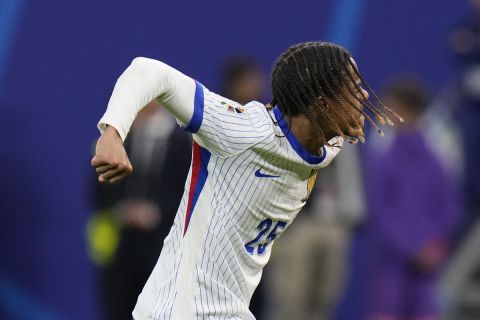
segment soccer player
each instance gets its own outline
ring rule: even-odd
[[[328,165],[339,152],[344,141],[354,142],[364,141],[363,122],[366,117],[379,132],[376,123],[393,123],[386,114],[390,111],[376,98],[373,104],[362,85],[372,92],[361,76],[351,55],[342,47],[327,42],[309,42],[294,45],[280,56],[274,67],[272,75],[272,102],[266,106],[256,101],[243,105],[211,92],[198,82],[161,62],[145,58],[136,58],[118,79],[109,102],[107,110],[98,125],[102,134],[98,141],[92,164],[99,175],[99,182],[114,183],[131,173],[132,168],[124,149],[123,142],[138,111],[155,98],[174,116],[182,128],[193,133],[193,154],[184,194],[171,230],[165,241],[158,261],[139,298],[133,313],[134,319],[255,319],[248,307],[250,299],[261,278],[263,268],[269,259],[273,242],[289,225],[306,202],[314,184],[317,170]]]

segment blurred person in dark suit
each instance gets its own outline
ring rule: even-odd
[[[480,0],[470,0],[472,8],[470,17],[455,27],[450,34],[450,45],[451,49],[454,54],[459,67],[458,95],[459,101],[459,106],[455,112],[462,132],[465,148],[465,170],[468,174],[465,177],[465,191],[467,203],[467,207],[470,217],[470,222],[478,217],[480,210],[480,171],[476,169],[477,165],[477,160],[480,156],[480,129],[477,122],[480,118]]]
[[[366,290],[368,297],[367,319],[381,320],[412,319],[439,319],[439,307],[437,303],[437,286],[442,267],[448,255],[460,216],[461,218],[457,186],[426,139],[422,124],[422,116],[428,104],[426,91],[422,84],[414,79],[403,79],[392,83],[386,90],[384,102],[405,118],[405,123],[400,125],[396,131],[381,143],[371,143],[372,147],[367,153],[365,159],[366,173],[365,177],[368,200],[368,214],[365,226],[365,232],[367,239],[367,261],[368,278]]]
[[[260,100],[263,98],[265,86],[265,77],[262,71],[256,63],[251,58],[238,56],[230,59],[222,66],[222,86],[223,94],[227,97],[242,104],[246,104],[252,101]]]
[[[457,101],[450,106],[455,108],[454,115],[458,123],[464,146],[463,151],[464,163],[464,193],[466,208],[466,218],[462,228],[462,232],[458,234],[458,242],[456,250],[443,281],[444,297],[449,315],[449,319],[460,319],[464,320],[476,319],[480,318],[480,299],[478,295],[480,288],[480,255],[478,249],[480,242],[480,173],[477,167],[478,159],[480,155],[480,128],[478,124],[480,117],[480,0],[469,0],[472,10],[469,11],[470,15],[454,27],[450,34],[450,47],[458,66],[458,79],[456,89],[456,95]]]
[[[132,175],[117,185],[112,186],[95,183],[94,203],[98,211],[103,212],[95,217],[97,223],[91,223],[91,229],[92,238],[97,238],[96,243],[102,246],[101,242],[115,237],[115,232],[105,232],[105,230],[118,229],[118,244],[113,243],[110,251],[111,257],[103,258],[104,265],[102,269],[101,281],[105,318],[114,320],[131,319],[131,312],[141,291],[159,256],[163,240],[167,235],[173,222],[184,188],[185,178],[188,172],[191,149],[191,136],[179,129],[174,120],[161,108],[153,103],[141,111],[134,124],[132,131],[125,143],[127,152],[136,169]],[[105,221],[105,212],[111,212],[110,229]],[[97,261],[102,259],[97,252]]]

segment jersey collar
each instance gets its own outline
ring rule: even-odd
[[[289,129],[288,124],[284,119],[278,107],[274,107],[273,112],[278,123],[284,135],[285,135],[291,146],[300,157],[305,161],[310,164],[319,164],[325,159],[326,155],[326,150],[325,146],[322,146],[322,156],[317,156],[312,154],[303,147],[301,143],[300,143]]]

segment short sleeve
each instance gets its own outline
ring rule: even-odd
[[[196,86],[194,100],[194,108],[193,115],[190,121],[183,129],[192,133],[195,140],[201,145],[218,156],[225,157],[235,155],[247,149],[273,135],[273,125],[263,104],[256,102],[252,102],[246,105],[242,105],[212,92],[196,81]]]

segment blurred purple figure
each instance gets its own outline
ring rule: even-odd
[[[431,150],[420,125],[420,119],[427,106],[427,96],[421,84],[411,80],[402,80],[394,83],[387,89],[384,102],[405,118],[405,123],[382,145],[377,145],[366,155],[366,183],[369,206],[366,228],[368,247],[367,251],[369,268],[368,288],[369,296],[368,319],[382,320],[431,319],[439,319],[439,311],[436,301],[436,288],[442,263],[445,261],[454,229],[459,216],[457,190],[444,169],[437,155]]]

